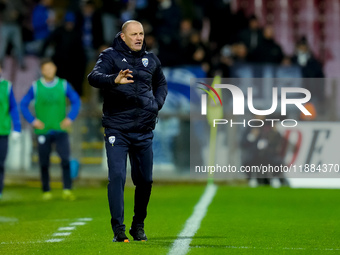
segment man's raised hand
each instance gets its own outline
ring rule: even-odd
[[[133,72],[128,69],[125,70],[121,70],[115,80],[115,83],[118,84],[125,84],[132,83],[135,81],[133,80],[128,80],[128,78],[132,78],[134,77],[130,74]]]

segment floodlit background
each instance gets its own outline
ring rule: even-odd
[[[109,46],[124,21],[135,17],[144,24],[147,49],[155,53],[161,60],[168,83],[169,93],[166,103],[159,115],[159,121],[155,131],[154,147],[155,157],[154,178],[178,180],[183,179],[190,179],[190,134],[190,78],[212,78],[217,75],[227,78],[259,78],[263,77],[280,78],[328,78],[325,82],[309,82],[297,85],[309,89],[312,94],[313,121],[337,121],[339,117],[339,102],[340,92],[336,78],[340,65],[340,33],[337,28],[340,23],[340,6],[338,0],[316,1],[272,1],[268,0],[208,1],[108,1],[27,1],[18,1],[17,14],[12,17],[2,3],[1,12],[2,31],[0,47],[6,47],[6,55],[3,59],[4,77],[12,81],[16,98],[19,103],[34,80],[39,77],[39,59],[43,56],[51,56],[55,61],[59,69],[58,75],[69,80],[82,98],[81,112],[74,124],[71,132],[72,148],[72,157],[75,163],[80,162],[78,181],[89,179],[106,179],[106,162],[102,137],[101,118],[102,97],[100,91],[89,86],[86,77],[93,66],[100,51]],[[7,175],[6,182],[38,178],[37,154],[35,140],[29,125],[22,118],[23,130],[20,141],[11,141],[6,166]],[[21,35],[22,48],[17,49],[12,37],[4,33],[9,25],[17,27]],[[242,153],[238,149],[241,145],[239,140],[232,140],[236,152],[230,151],[237,163],[242,161]],[[58,177],[60,173],[56,154],[52,154],[52,176]],[[263,95],[271,92],[270,86],[256,93]],[[229,140],[236,137],[226,128],[225,133],[229,133]],[[89,21],[91,29],[85,30],[85,20]],[[64,32],[63,27],[71,26],[71,32]],[[19,50],[24,54],[24,61],[20,60]],[[239,175],[236,179],[245,179],[245,175]],[[81,36],[74,35],[77,30]]]
[[[4,78],[11,81],[18,104],[33,82],[39,77],[39,59],[50,56],[57,64],[59,77],[68,79],[81,96],[82,104],[81,111],[70,132],[72,160],[71,164],[77,200],[69,204],[59,198],[62,185],[60,181],[61,171],[57,154],[53,151],[51,159],[52,188],[56,199],[47,203],[41,202],[40,181],[36,141],[32,129],[22,117],[22,133],[19,141],[10,137],[5,176],[5,187],[0,207],[0,253],[7,254],[68,254],[86,254],[109,253],[112,248],[108,206],[106,200],[107,169],[101,122],[102,95],[100,91],[89,86],[86,77],[93,67],[100,52],[111,45],[115,35],[126,20],[137,19],[144,25],[147,50],[159,56],[168,83],[169,93],[154,132],[154,173],[155,187],[151,199],[146,231],[150,240],[146,245],[133,244],[128,248],[121,246],[114,251],[125,254],[167,254],[203,193],[208,174],[192,178],[190,160],[209,164],[210,125],[193,122],[189,115],[200,111],[199,105],[192,108],[192,103],[200,99],[201,94],[192,95],[194,80],[212,81],[216,76],[240,82],[255,78],[276,78],[300,81],[297,86],[307,88],[313,94],[308,108],[314,114],[309,118],[294,111],[289,113],[302,124],[292,131],[277,129],[263,129],[261,142],[249,144],[247,140],[249,129],[220,127],[217,141],[228,149],[223,161],[236,166],[258,164],[274,159],[285,164],[340,164],[338,157],[340,94],[339,84],[340,56],[340,0],[142,0],[95,0],[91,1],[69,0],[0,0],[0,55]],[[338,203],[340,178],[287,178],[281,175],[278,182],[272,182],[273,176],[251,176],[239,173],[228,177],[220,176],[214,181],[220,185],[201,226],[190,245],[190,254],[238,252],[257,254],[297,253],[306,254],[335,253],[339,251]],[[57,244],[46,244],[60,228],[70,226],[79,220],[85,224],[75,228],[74,232]],[[129,223],[132,215],[133,191],[128,177],[126,201],[126,218]],[[256,95],[261,102],[261,96],[268,96],[274,83],[267,83]],[[232,119],[230,102],[224,105],[223,118]],[[230,95],[223,93],[223,103],[230,99]],[[193,147],[198,152],[191,155]]]
[[[214,77],[217,73],[223,77],[251,78],[270,77],[309,78],[336,77],[339,64],[340,32],[336,29],[340,23],[339,13],[340,9],[339,2],[335,0],[319,1],[264,1],[198,1],[138,1],[48,1],[19,1],[18,17],[12,21],[2,6],[2,31],[6,31],[6,25],[11,24],[18,27],[22,37],[22,50],[25,60],[21,63],[14,43],[4,44],[12,37],[1,34],[1,47],[7,46],[7,54],[3,60],[4,72],[3,77],[12,81],[18,103],[31,84],[39,75],[39,57],[50,56],[55,60],[60,71],[58,75],[69,80],[82,97],[82,106],[81,113],[74,125],[71,133],[73,158],[80,163],[80,179],[89,177],[105,178],[106,172],[101,123],[101,96],[99,91],[89,86],[85,77],[93,66],[99,52],[110,45],[122,22],[132,18],[138,19],[144,24],[146,37],[147,49],[158,55],[162,63],[169,87],[169,95],[160,116],[155,133],[154,147],[155,151],[155,175],[175,178],[188,177],[189,167],[189,116],[190,78]],[[37,156],[30,126],[23,120],[23,133],[20,141],[10,143],[10,150],[7,162],[7,178],[20,174],[20,178],[31,177],[38,177]],[[339,118],[338,81],[330,79],[328,84],[305,85],[313,95],[313,101],[316,112],[314,121],[321,120],[335,121]],[[64,21],[70,11],[74,14],[74,30],[83,33],[77,45],[68,40],[62,40],[56,34],[60,33],[60,26],[66,26]],[[84,18],[88,16],[91,21],[92,29],[85,37]],[[51,162],[58,163],[57,157],[53,154]],[[63,49],[56,46],[63,43]],[[59,174],[58,169],[51,174]]]

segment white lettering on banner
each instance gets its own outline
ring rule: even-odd
[[[260,127],[264,126],[265,123],[268,124],[270,123],[271,127],[275,127],[275,122],[277,122],[281,123],[282,127],[295,127],[299,124],[296,120],[292,119],[286,119],[281,121],[278,119],[267,119],[263,120],[259,119],[251,119],[247,121],[244,119],[237,122],[232,119],[229,120],[225,119],[213,119],[213,127],[215,127],[218,125],[225,125],[229,123],[230,127],[232,127],[236,125],[239,125],[245,127],[247,126],[252,127]]]
[[[295,88],[285,87],[281,89],[281,115],[286,116],[286,111],[287,105],[292,104],[296,106],[304,115],[312,115],[303,105],[303,103],[307,103],[311,98],[311,92],[304,88]],[[241,89],[234,85],[228,84],[217,84],[213,87],[223,89],[227,89],[231,92],[233,99],[233,115],[244,115],[245,99],[244,95]],[[274,113],[277,108],[278,104],[278,88],[274,87],[272,89],[272,105],[270,109],[264,110],[259,110],[254,108],[253,101],[253,89],[249,86],[247,90],[248,98],[247,100],[248,108],[252,114],[257,115],[261,115],[265,116]],[[306,95],[304,98],[287,98],[287,93],[298,93]],[[201,107],[206,109],[206,105],[203,105],[203,103],[207,104],[206,100],[202,100]],[[202,115],[206,115],[206,111],[202,111]]]
[[[338,148],[340,139],[340,123],[328,122],[299,122],[299,126],[292,128],[287,128],[277,124],[276,126],[278,130],[287,141],[284,153],[285,157],[285,164],[298,166],[301,165],[315,165],[316,167],[326,165],[338,165],[340,162],[339,152]],[[287,173],[286,176],[289,182],[292,187],[326,188],[340,188],[340,172],[332,171],[326,173],[322,171],[306,171],[297,176],[295,173]]]

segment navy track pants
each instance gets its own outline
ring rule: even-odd
[[[50,180],[49,173],[50,159],[50,155],[52,148],[52,144],[56,144],[56,150],[61,159],[62,172],[63,180],[63,189],[71,189],[72,183],[70,171],[70,149],[69,138],[68,133],[64,132],[57,132],[50,134],[42,135],[38,135],[37,139],[38,141],[38,148],[40,169],[41,173],[42,188],[43,192],[50,191]]]
[[[111,225],[114,233],[118,233],[120,231],[125,231],[124,218],[124,189],[126,178],[127,155],[129,154],[129,156],[131,167],[131,174],[132,180],[135,186],[134,213],[132,225],[133,227],[140,226],[144,227],[144,223],[147,213],[147,207],[151,193],[152,181],[153,158],[152,143],[153,135],[152,131],[145,133],[126,133],[111,129],[105,128],[105,142],[108,164],[109,172],[108,197],[111,216]]]

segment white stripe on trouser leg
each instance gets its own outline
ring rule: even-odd
[[[217,186],[213,184],[209,184],[206,188],[204,193],[195,207],[193,213],[188,220],[187,220],[183,229],[178,236],[168,254],[171,255],[183,255],[187,253],[189,249],[189,246],[192,240],[192,238],[196,233],[200,226],[201,222],[205,216],[207,211],[208,207],[212,201],[215,195],[217,190]]]

